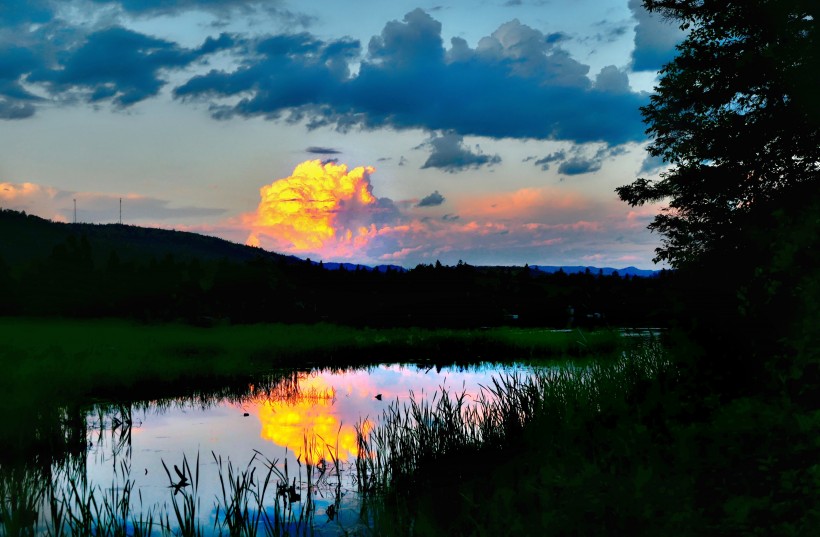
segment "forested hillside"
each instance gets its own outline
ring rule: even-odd
[[[666,295],[670,276],[643,278],[598,275],[590,271],[578,274],[546,273],[526,267],[474,267],[461,262],[456,266],[420,265],[411,270],[328,269],[319,264],[191,233],[117,225],[60,224],[12,211],[0,212],[0,313],[7,315],[31,315],[134,318],[147,321],[181,321],[203,324],[223,322],[331,322],[367,326],[491,326],[505,324],[558,327],[581,326],[657,326],[666,324],[668,305]]]

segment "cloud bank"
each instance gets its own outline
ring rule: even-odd
[[[364,47],[356,39],[323,40],[306,33],[271,36],[252,45],[253,53],[241,61],[240,67],[232,71],[216,70],[193,77],[173,91],[178,99],[200,99],[211,103],[214,117],[223,119],[238,116],[306,120],[311,128],[330,125],[343,130],[353,128],[415,128],[475,136],[567,140],[579,143],[595,141],[616,145],[645,138],[638,108],[647,101],[647,96],[629,91],[623,75],[607,67],[593,84],[588,75],[589,67],[577,61],[546,35],[515,20],[504,24],[472,48],[463,39],[453,38],[448,49],[441,38],[441,23],[419,8],[405,15],[402,21],[392,21]],[[352,74],[351,64],[361,60],[357,74]]]
[[[484,166],[491,166],[501,162],[501,157],[497,155],[484,155],[477,145],[474,150],[466,146],[463,141],[463,136],[453,133],[434,135],[422,145],[432,148],[431,154],[421,167],[422,169],[435,168],[451,173],[455,173],[469,169],[474,169]]]
[[[638,109],[649,97],[631,90],[624,72],[610,65],[592,78],[587,67],[562,48],[563,34],[545,34],[516,20],[508,21],[473,47],[457,36],[444,45],[441,23],[420,8],[406,14],[401,21],[392,20],[365,45],[353,38],[323,39],[306,32],[252,37],[224,34],[209,38],[195,49],[115,24],[88,28],[71,25],[55,16],[52,2],[33,2],[24,9],[19,3],[3,8],[9,20],[20,22],[0,42],[0,119],[21,119],[33,116],[41,99],[27,88],[40,87],[55,103],[80,99],[92,103],[109,102],[122,109],[158,95],[169,82],[169,73],[177,73],[182,81],[173,88],[173,95],[180,101],[206,101],[214,118],[249,117],[303,121],[310,127],[420,129],[462,136],[600,142],[613,146],[644,139],[644,130]],[[96,0],[97,4],[113,5],[132,15],[157,15],[188,10],[220,11],[249,8],[262,5],[251,1],[184,0],[137,2]],[[636,56],[665,43],[651,18],[636,9],[638,24]],[[218,51],[230,54],[235,68],[215,69],[192,76],[185,71]],[[648,61],[635,59],[635,68],[647,68]],[[25,25],[37,20],[47,21],[41,26]]]

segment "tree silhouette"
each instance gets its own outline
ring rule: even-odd
[[[817,29],[820,4],[815,0],[644,0],[645,8],[677,21],[690,33],[679,47],[678,56],[663,68],[656,92],[642,111],[652,142],[648,149],[650,155],[662,158],[671,168],[656,181],[641,178],[616,190],[621,199],[634,206],[668,199],[669,207],[657,215],[649,227],[664,236],[656,258],[678,267],[714,249],[729,247],[759,219],[756,210],[788,197],[788,190],[805,183],[816,184],[820,173],[820,115],[817,97],[819,75]]]

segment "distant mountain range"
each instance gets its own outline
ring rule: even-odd
[[[662,270],[655,270],[639,269],[633,266],[617,269],[609,267],[579,266],[561,266],[529,265],[531,270],[547,273],[555,273],[563,270],[566,274],[584,273],[587,269],[594,275],[602,274],[608,276],[615,272],[622,276],[654,277],[659,275]]]
[[[396,265],[388,265],[382,264],[373,266],[371,265],[366,265],[349,263],[331,262],[321,262],[323,267],[328,270],[337,270],[341,269],[349,271],[353,271],[361,269],[370,271],[374,270],[380,272],[394,271],[405,272],[406,268]],[[321,263],[313,261],[314,265]]]
[[[596,275],[602,274],[606,276],[612,275],[616,271],[619,276],[642,277],[655,277],[660,274],[661,270],[653,270],[641,269],[631,266],[618,269],[610,267],[577,266],[528,265],[531,271],[553,274],[563,270],[564,273],[569,274],[584,273],[588,268],[591,274]],[[348,271],[363,270],[385,272],[388,270],[402,272],[406,271],[406,268],[396,265],[374,265],[376,266],[349,263],[327,262],[322,262],[322,266],[328,270],[338,270],[341,268]],[[481,268],[500,268],[489,266]],[[314,261],[313,264],[320,264]]]

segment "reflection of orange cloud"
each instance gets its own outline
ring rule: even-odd
[[[375,226],[365,218],[367,209],[375,206],[377,201],[372,192],[369,176],[376,170],[372,167],[358,167],[348,171],[347,165],[311,160],[297,165],[291,176],[276,181],[260,188],[261,200],[255,214],[246,215],[245,223],[250,232],[246,241],[249,245],[259,246],[267,245],[293,253],[304,252],[317,252],[329,255],[344,255],[365,245],[376,232]]]
[[[266,400],[257,405],[258,416],[262,426],[261,437],[282,446],[287,446],[298,453],[304,448],[306,435],[310,440],[315,434],[318,453],[304,453],[304,459],[314,464],[320,458],[330,459],[326,444],[330,445],[339,461],[345,461],[357,455],[357,436],[353,424],[343,424],[334,410],[335,391],[322,377],[308,377],[299,380],[299,395],[287,400]],[[366,426],[365,433],[370,429]],[[335,450],[338,445],[338,455]]]

